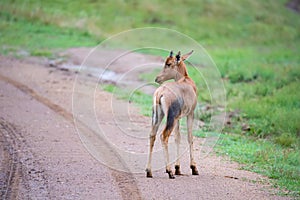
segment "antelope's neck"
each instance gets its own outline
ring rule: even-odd
[[[188,75],[184,76],[180,75],[180,78],[176,79],[178,78],[175,78],[175,81],[179,83],[186,83],[190,85],[190,87],[191,85],[193,89],[196,94],[197,94],[197,88],[195,83]]]
[[[179,81],[182,77],[189,77],[187,71],[185,64],[182,62],[181,62],[178,67],[178,72],[175,78],[175,81]]]
[[[197,93],[197,88],[195,83],[189,76],[185,65],[182,61],[178,67],[178,72],[175,78],[175,81],[178,82],[184,82],[192,86],[194,91],[195,91],[196,95]]]

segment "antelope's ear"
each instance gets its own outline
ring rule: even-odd
[[[193,53],[193,49],[192,51],[182,56],[182,60],[184,61],[185,60]]]
[[[179,62],[180,60],[181,52],[179,51],[176,56],[176,61]]]
[[[171,51],[169,57],[173,57],[173,51]]]

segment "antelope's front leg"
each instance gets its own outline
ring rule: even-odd
[[[187,116],[187,125],[188,135],[188,139],[190,151],[190,167],[192,170],[192,175],[199,175],[199,173],[197,169],[196,164],[194,160],[194,156],[193,141],[192,129],[193,125],[193,118],[194,118],[193,114]]]

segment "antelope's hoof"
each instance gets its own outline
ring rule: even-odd
[[[172,171],[170,170],[171,171],[167,170],[166,169],[166,173],[168,173],[169,177],[169,179],[175,179],[175,177]]]
[[[180,171],[180,166],[179,165],[175,165],[175,175],[182,175]]]
[[[146,177],[149,178],[153,178],[151,170],[147,169],[146,170]]]
[[[192,175],[199,175],[199,173],[196,167],[197,166],[195,166],[193,165],[189,167],[192,169]]]

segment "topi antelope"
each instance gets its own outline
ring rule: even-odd
[[[176,82],[168,82],[163,84],[155,91],[153,99],[152,128],[150,135],[150,147],[147,167],[146,172],[148,177],[152,177],[151,164],[153,148],[159,126],[161,123],[164,116],[166,116],[166,125],[161,134],[161,139],[163,147],[166,166],[166,171],[171,179],[175,178],[170,166],[168,148],[168,139],[172,132],[174,132],[177,151],[177,156],[175,164],[175,175],[180,175],[179,148],[180,143],[179,120],[183,117],[187,116],[187,122],[188,138],[190,154],[190,165],[193,175],[199,175],[194,159],[193,152],[193,140],[192,129],[194,116],[194,112],[197,102],[197,95],[196,86],[193,80],[188,75],[184,61],[194,52],[192,51],[182,56],[181,57],[180,52],[175,56],[173,56],[173,52],[171,51],[165,62],[165,65],[163,69],[156,78],[155,81],[160,84],[173,78]]]

